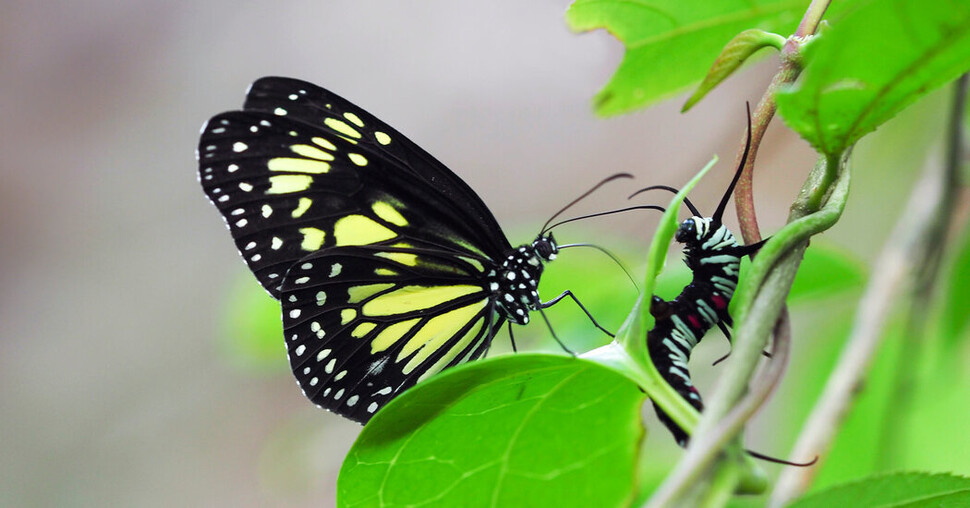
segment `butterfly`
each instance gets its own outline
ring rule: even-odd
[[[243,259],[264,288],[281,303],[286,348],[292,370],[304,394],[317,405],[363,424],[397,394],[444,369],[482,357],[503,323],[528,324],[530,312],[559,301],[541,302],[537,290],[544,263],[555,259],[560,247],[546,227],[532,242],[513,248],[489,209],[474,191],[443,164],[388,125],[339,96],[313,84],[290,78],[264,77],[251,84],[242,110],[218,114],[203,125],[198,149],[199,177],[203,190],[222,215]]]

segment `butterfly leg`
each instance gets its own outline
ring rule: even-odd
[[[543,310],[545,308],[541,306],[537,309],[544,320],[546,324],[549,329],[552,336],[562,349],[568,353],[572,356],[576,356],[576,354],[561,341],[555,333],[552,327],[551,323],[548,319]],[[562,296],[560,294],[560,299]]]
[[[511,346],[514,353],[518,351],[517,350],[516,344],[514,338],[512,326],[512,322],[508,320],[507,324],[508,324],[509,339],[510,337]]]
[[[566,290],[558,296],[546,302],[541,302],[538,308],[539,310],[551,307],[567,296],[571,298],[588,317],[592,323],[596,327],[611,337],[615,337],[615,335],[600,325],[585,307],[570,290]]]

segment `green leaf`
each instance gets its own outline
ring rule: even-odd
[[[737,70],[748,58],[761,49],[768,47],[773,47],[780,51],[785,43],[785,38],[777,34],[767,32],[757,29],[748,29],[735,36],[724,48],[713,64],[701,83],[682,108],[681,112],[685,112],[702,99],[708,93]]]
[[[970,222],[968,222],[962,241],[953,259],[948,280],[948,285],[944,294],[941,328],[945,342],[953,344],[963,337],[970,323],[970,314],[967,310],[970,302],[970,262]]]
[[[866,478],[860,481],[833,487],[821,492],[809,495],[791,504],[789,508],[826,508],[836,506],[857,506],[871,508],[887,507],[899,508],[903,507],[912,508],[951,506],[967,506],[970,502],[970,478],[946,474],[936,474],[907,472]]]
[[[375,415],[363,430],[345,460],[337,484],[338,506],[461,506],[471,503],[494,506],[625,506],[635,493],[635,466],[639,443],[644,434],[639,415],[645,397],[633,382],[609,368],[577,358],[537,354],[521,354],[474,362],[445,372],[403,393]]]
[[[806,251],[789,295],[789,303],[800,303],[806,300],[815,299],[826,299],[840,293],[861,289],[867,279],[865,264],[846,250],[837,247],[823,242],[814,241]]]
[[[806,67],[799,81],[792,87],[776,94],[778,109],[788,125],[821,152],[830,155],[837,155],[919,98],[970,70],[970,3],[963,0],[943,0],[928,2],[921,0],[870,0],[848,13],[821,36],[804,47],[803,55]]]
[[[791,33],[809,1],[802,0],[575,0],[567,12],[567,22],[573,30],[582,31],[605,28],[625,44],[626,50],[623,60],[613,77],[594,99],[596,112],[604,116],[620,114],[651,104],[673,95],[701,80],[725,44],[741,31],[754,28],[781,33]]]

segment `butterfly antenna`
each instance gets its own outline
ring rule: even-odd
[[[581,243],[573,244],[561,245],[557,246],[560,250],[573,247],[588,247],[596,249],[602,252],[612,259],[621,269],[626,275],[638,292],[639,290],[637,283],[623,263],[613,253],[606,249],[595,244]]]
[[[797,467],[808,467],[814,465],[818,461],[819,457],[816,455],[811,461],[802,463],[789,461],[761,454],[750,450],[745,451],[751,456],[758,459],[779,464]]]
[[[734,190],[741,176],[749,154],[752,140],[752,131],[751,120],[750,103],[746,102],[747,118],[747,133],[746,142],[742,157],[733,179],[712,217],[714,220],[714,225],[719,226],[721,223],[721,217]]]
[[[633,175],[626,173],[617,173],[604,179],[595,185],[590,189],[569,203],[549,218],[543,226],[540,234],[544,234],[548,230],[547,226],[557,217],[571,207],[589,195],[608,182],[621,178],[633,178]]]
[[[556,223],[551,226],[546,227],[541,231],[544,233],[564,224],[580,220],[602,216],[620,213],[633,210],[647,209],[656,210],[663,212],[666,210],[662,207],[653,205],[641,205],[630,207],[585,215],[563,220]]]
[[[635,196],[643,192],[651,190],[665,190],[676,194],[680,190],[670,186],[662,185],[654,185],[639,190],[630,195],[627,199],[631,199]],[[685,196],[684,201],[685,204],[694,216],[702,217],[703,216],[688,198]]]

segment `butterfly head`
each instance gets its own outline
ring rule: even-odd
[[[544,261],[550,261],[555,259],[559,251],[559,248],[551,232],[550,233],[538,236],[532,243],[532,248],[536,255]]]

